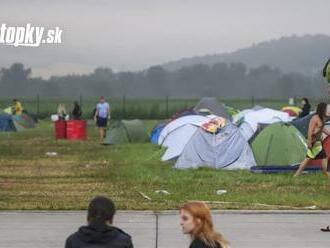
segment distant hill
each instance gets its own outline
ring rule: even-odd
[[[323,65],[330,56],[330,36],[324,35],[307,35],[303,36],[299,36],[283,37],[279,39],[260,43],[247,48],[241,49],[231,53],[227,53],[194,57],[181,59],[177,61],[173,61],[162,65],[165,69],[171,70],[175,70],[183,67],[201,63],[204,64],[212,65],[219,62],[224,62],[228,63],[235,62],[242,62],[249,68],[253,68],[265,64],[278,68],[283,72],[297,72],[305,74],[309,74],[317,72],[322,69]]]

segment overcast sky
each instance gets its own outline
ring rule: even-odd
[[[271,39],[277,39],[283,36],[311,34],[330,34],[329,22],[330,18],[330,0],[279,0],[275,1],[259,0],[166,0],[123,0],[113,1],[109,0],[73,1],[22,0],[13,2],[1,1],[0,14],[0,24],[4,23],[8,26],[26,26],[27,22],[35,26],[43,26],[47,28],[53,28],[57,26],[63,29],[62,44],[44,44],[37,48],[17,48],[0,44],[0,67],[7,67],[14,62],[23,62],[26,67],[31,67],[35,75],[46,77],[50,75],[59,75],[70,72],[83,73],[88,73],[98,66],[110,67],[116,70],[133,70],[144,69],[151,65],[164,63],[169,61],[191,56],[229,52]]]

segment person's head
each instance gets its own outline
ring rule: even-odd
[[[74,106],[79,106],[79,105],[78,101],[74,101]]]
[[[63,103],[59,103],[58,105],[58,109],[62,109],[65,108],[65,107]]]
[[[210,211],[206,204],[202,202],[189,202],[180,207],[180,223],[182,230],[184,234],[188,234],[194,239],[199,238],[207,244],[216,247],[216,243],[219,243],[223,247],[227,247],[228,243],[220,233],[215,232],[212,220]]]
[[[112,200],[106,197],[100,196],[98,196],[91,200],[91,201],[88,208],[87,220],[89,224],[94,223],[98,223],[102,224],[107,223],[107,222],[111,224],[113,222],[113,218],[116,210],[114,204]]]
[[[302,98],[301,102],[303,106],[304,105],[309,104],[309,100],[306,98]]]
[[[18,100],[19,99],[13,99],[13,103],[16,103]]]
[[[320,118],[320,119],[324,120],[326,116],[327,112],[327,104],[323,102],[319,103],[317,106],[316,113]]]
[[[105,97],[103,96],[100,97],[100,102],[103,103],[105,102]]]

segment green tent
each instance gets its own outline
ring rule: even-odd
[[[255,158],[257,165],[270,165],[274,166],[283,165],[291,165],[301,163],[305,157],[307,149],[307,147],[304,136],[292,125],[285,123],[275,123],[268,126],[261,131],[253,141],[251,145]]]
[[[148,142],[149,138],[146,128],[144,124],[141,120],[122,120],[120,121],[116,121],[112,122],[108,131],[107,130],[107,135],[103,141],[102,144],[106,145],[115,144],[130,143],[128,142],[137,143]]]

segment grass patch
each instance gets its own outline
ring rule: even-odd
[[[222,209],[291,209],[302,208],[315,205],[317,209],[330,209],[329,193],[330,189],[330,182],[320,173],[305,175],[293,180],[292,174],[271,175],[253,174],[247,171],[228,171],[203,168],[196,170],[174,170],[171,165],[160,161],[160,157],[164,151],[158,146],[151,144],[127,144],[115,146],[102,146],[98,144],[97,128],[89,127],[87,141],[55,141],[51,122],[42,121],[37,128],[14,133],[0,133],[0,210],[18,209],[57,210],[86,209],[89,200],[96,195],[106,195],[114,199],[120,209],[132,209],[136,210],[149,209],[157,210],[170,209],[176,209],[184,202],[190,200],[197,200],[210,201],[213,208]],[[145,121],[149,131],[157,121]],[[161,194],[154,192],[160,189],[170,191],[169,195]],[[226,189],[228,193],[221,195],[215,194],[218,189]],[[52,157],[46,156],[46,152],[58,152],[57,156]],[[151,200],[144,198],[141,193],[147,195]]]

